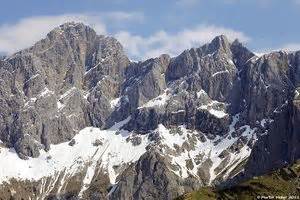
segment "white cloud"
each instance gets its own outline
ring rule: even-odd
[[[127,23],[131,21],[136,22],[143,22],[144,16],[140,13],[111,12],[96,14],[68,14],[53,16],[38,16],[27,18],[22,19],[14,24],[6,24],[0,25],[0,52],[13,53],[21,49],[26,48],[32,45],[37,41],[45,37],[46,34],[54,28],[66,22],[73,21],[78,22],[82,22],[94,28],[98,34],[107,34],[106,23],[108,24]]]
[[[137,35],[133,35],[125,31],[117,33],[115,36],[123,45],[130,57],[134,59],[145,59],[158,56],[164,53],[170,54],[172,56],[177,55],[186,49],[199,46],[211,41],[215,36],[223,34],[227,36],[231,40],[238,39],[243,42],[246,42],[250,40],[250,38],[241,32],[226,28],[214,26],[202,25],[192,29],[188,29],[181,31],[177,33],[170,34],[164,31],[159,31],[148,37],[142,37]]]
[[[273,48],[259,49],[255,52],[256,55],[261,56],[265,54],[268,54],[274,52],[283,51],[281,50],[289,52],[300,51],[300,43],[289,43],[287,44],[281,45],[281,46],[277,48]]]
[[[291,44],[287,44],[282,47],[283,50],[290,51],[300,51],[300,43],[289,43]]]
[[[39,16],[23,19],[14,24],[10,24],[0,25],[0,52],[13,53],[21,49],[29,47],[39,40],[45,37],[45,35],[55,27],[68,21],[82,22],[94,28],[98,34],[112,35],[118,39],[124,47],[129,57],[136,60],[146,59],[152,57],[156,57],[164,53],[170,54],[172,56],[177,55],[186,49],[193,47],[197,47],[212,40],[215,36],[223,34],[232,40],[238,38],[241,42],[246,42],[250,39],[244,33],[230,29],[221,27],[205,25],[201,25],[194,28],[182,30],[176,33],[168,33],[162,30],[153,33],[146,37],[135,35],[127,31],[116,31],[108,34],[107,27],[116,26],[117,23],[142,23],[144,19],[143,13],[135,13],[112,12],[110,13],[104,13],[95,15],[91,14],[70,14],[54,16]]]

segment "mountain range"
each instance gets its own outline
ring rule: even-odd
[[[92,28],[81,23],[70,22],[55,28],[46,37],[29,48],[0,59],[0,199],[46,199],[50,200],[101,199],[125,200],[156,199],[173,199],[202,187],[230,187],[256,176],[290,165],[300,158],[300,51],[294,52],[279,51],[257,56],[237,40],[231,42],[223,35],[214,38],[211,42],[200,47],[189,49],[174,57],[165,54],[145,61],[133,62],[126,55],[121,44],[114,38],[97,34]]]

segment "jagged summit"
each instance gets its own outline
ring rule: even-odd
[[[56,28],[54,29],[58,29],[66,31],[72,29],[70,28],[81,29],[88,29],[93,31],[93,30],[90,26],[83,24],[85,23],[80,22],[76,22],[72,21],[74,22],[67,22],[63,24],[60,25]]]
[[[67,22],[60,25],[48,33],[46,38],[36,43],[34,46],[22,51],[15,53],[17,54],[29,52],[29,54],[33,48],[37,45],[45,47],[46,48],[37,48],[42,51],[47,50],[45,44],[47,40],[54,42],[63,43],[67,40],[78,40],[83,42],[92,43],[96,40],[100,38],[103,40],[110,40],[116,42],[114,43],[119,43],[120,48],[123,49],[122,45],[113,37],[101,35],[97,35],[96,31],[91,27],[81,22]],[[235,51],[240,48],[242,51],[246,50],[250,52],[253,56],[255,54],[248,49],[236,38],[232,43],[226,35],[219,35],[212,39],[212,41],[197,48],[205,50],[205,54],[211,54],[217,51],[222,52],[226,54],[231,54],[230,49]],[[141,60],[137,62],[142,62]],[[296,52],[298,51],[294,51],[294,53]]]
[[[98,35],[93,28],[80,22],[67,22],[55,28],[47,34],[46,38],[42,39],[43,40],[37,42],[34,46],[29,48],[18,52],[14,55],[29,53],[33,53],[31,51],[38,50],[43,52],[50,49],[48,48],[53,45],[60,45],[66,43],[70,43],[73,49],[77,46],[76,42],[92,44],[93,43],[97,43],[99,39],[103,41],[108,40],[115,43],[119,43],[117,47],[123,50],[122,46],[115,38],[108,36]],[[230,46],[237,42],[230,43],[228,39],[225,35],[219,35],[214,38],[210,43],[205,44],[198,48],[206,49],[206,54],[212,53],[218,50],[225,53],[230,53]],[[61,48],[59,47],[52,47],[55,48]]]
[[[97,35],[94,29],[89,26],[82,23],[71,22],[67,22],[55,28],[46,36],[51,37],[54,35],[64,35],[67,37],[77,37],[79,36],[85,39],[89,40],[95,38]]]
[[[53,29],[52,31],[57,31],[59,30],[64,31],[68,31],[72,29],[82,30],[84,29],[88,29],[92,31],[94,30],[89,26],[84,24],[85,23],[77,22],[67,22],[65,23],[64,23]]]
[[[225,51],[229,49],[230,45],[230,43],[228,39],[225,35],[219,35],[221,36],[217,36],[211,41],[210,46],[211,44],[212,48],[221,49]]]

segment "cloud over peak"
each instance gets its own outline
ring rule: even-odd
[[[107,28],[106,24],[130,23],[130,22],[141,23],[144,19],[143,13],[134,12],[130,13],[117,11],[115,12],[106,12],[99,14],[91,14],[79,13],[67,14],[51,16],[38,16],[25,18],[20,20],[15,23],[8,24],[4,24],[0,25],[0,52],[5,52],[9,54],[13,53],[24,48],[26,48],[32,45],[39,40],[45,37],[47,33],[56,27],[64,23],[72,21],[77,22],[81,22],[92,27],[98,34],[107,34]]]
[[[113,25],[118,27],[118,23],[122,24],[122,29],[126,24],[133,23],[143,23],[145,19],[144,15],[142,13],[134,12],[105,12],[107,13],[95,14],[68,14],[53,16],[39,16],[22,19],[13,24],[6,24],[0,25],[0,52],[5,52],[10,54],[22,49],[29,47],[39,40],[45,37],[46,34],[59,25],[69,21],[82,22],[85,24],[89,25],[99,34],[105,34],[116,37],[121,42],[130,58],[136,60],[142,60],[153,57],[156,57],[164,53],[170,54],[172,56],[176,55],[182,52],[183,50],[199,46],[211,41],[215,36],[223,34],[232,40],[238,38],[240,41],[245,42],[249,41],[250,39],[245,33],[228,28],[211,25],[199,25],[193,28],[187,29],[174,33],[170,33],[163,30],[159,30],[146,36],[136,35],[125,29],[122,31],[108,32],[108,27]]]
[[[130,57],[134,59],[145,59],[158,56],[164,53],[171,54],[169,55],[173,56],[177,55],[186,49],[199,46],[209,42],[215,37],[222,34],[227,36],[231,40],[238,39],[242,42],[247,42],[251,39],[247,35],[242,32],[233,30],[228,28],[220,27],[212,25],[200,25],[196,27],[191,29],[186,29],[176,33],[168,33],[162,30],[155,33],[147,37],[142,37],[138,35],[133,35],[128,32],[123,31],[116,34],[115,37],[122,43]]]

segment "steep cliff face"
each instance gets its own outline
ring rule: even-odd
[[[164,55],[141,62],[130,62],[126,56],[120,43],[111,37],[99,36],[91,28],[79,23],[66,23],[50,32],[46,38],[36,43],[33,47],[19,52],[0,61],[0,160],[7,161],[2,164],[0,198],[11,198],[20,199],[20,194],[27,198],[40,199],[171,199],[202,186],[226,184],[256,175],[292,162],[300,156],[299,143],[300,53],[275,52],[258,57],[237,41],[231,42],[224,36],[218,36],[210,43],[198,48],[192,48],[175,57]]]
[[[33,47],[19,52],[1,62],[3,81],[1,108],[2,117],[0,138],[4,143],[15,148],[21,157],[38,157],[40,149],[48,150],[50,145],[70,140],[80,130],[90,125],[102,127],[111,112],[109,100],[118,95],[120,84],[124,78],[124,71],[129,62],[128,58],[124,54],[121,46],[115,39],[102,36],[97,36],[94,30],[82,24],[67,23],[51,31],[46,38],[37,43]],[[98,84],[101,80],[105,84]]]
[[[246,175],[250,175],[250,176],[264,173],[268,170],[278,168],[294,162],[299,158],[300,154],[299,144],[300,144],[299,124],[300,120],[299,115],[299,68],[299,52],[288,54],[280,52],[265,57],[264,65],[266,69],[268,79],[266,82],[268,90],[272,90],[265,93],[265,99],[260,101],[264,106],[256,106],[254,107],[263,109],[263,113],[256,111],[256,116],[264,114],[268,116],[271,116],[274,121],[270,126],[267,134],[263,136],[255,147],[249,161],[246,171]],[[257,162],[263,160],[265,162]],[[251,109],[249,112],[251,116]]]

